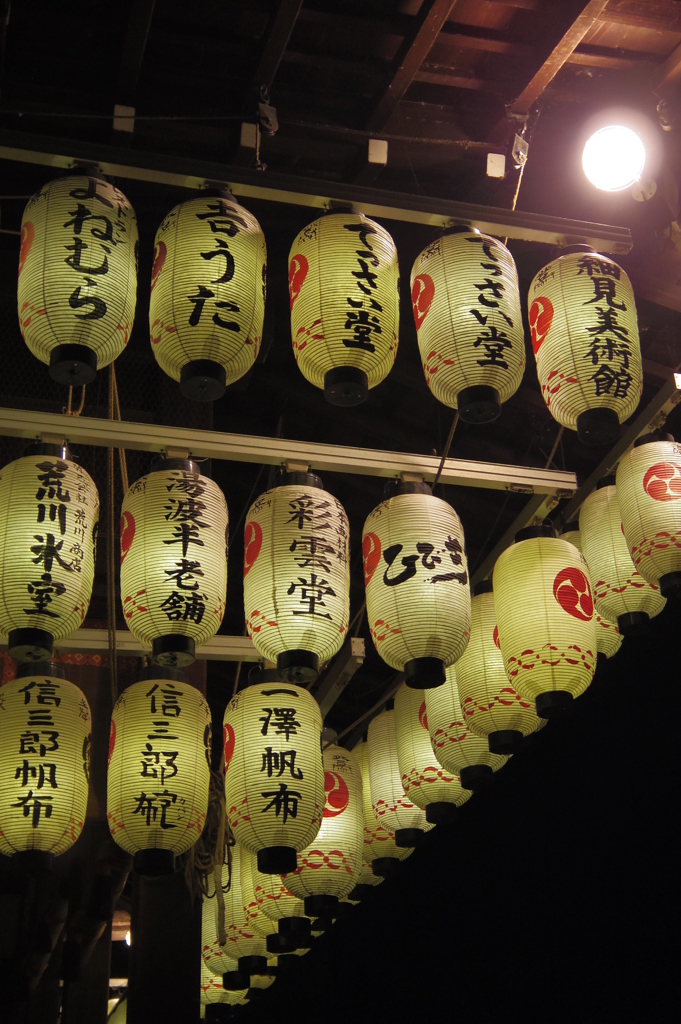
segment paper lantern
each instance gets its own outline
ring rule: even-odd
[[[152,352],[163,371],[180,384],[183,395],[196,400],[212,401],[224,394],[225,386],[241,378],[254,364],[261,345],[265,305],[266,247],[263,233],[257,220],[230,195],[209,192],[175,207],[165,218],[156,232],[149,315]]]
[[[447,671],[447,680],[444,686],[425,694],[426,724],[429,730],[433,753],[444,769],[451,775],[458,775],[463,789],[474,790],[486,784],[492,777],[493,773],[503,767],[509,757],[490,752],[487,740],[475,734],[463,714],[458,689],[455,669],[452,665]]]
[[[456,661],[467,647],[470,631],[470,598],[464,537],[460,519],[448,503],[432,495],[428,484],[401,484],[398,492],[377,506],[366,519],[363,531],[363,554],[367,617],[375,646],[382,659],[393,668],[404,672],[407,685],[424,688],[441,685],[445,677],[445,667]]]
[[[80,627],[88,610],[93,586],[99,511],[99,496],[93,480],[82,467],[70,459],[68,449],[53,445],[34,445],[28,454],[0,470],[0,561],[3,583],[0,599],[0,629],[8,635],[8,653],[19,660],[41,661],[50,658],[54,640],[64,639]]]
[[[426,821],[432,824],[446,823],[453,819],[456,808],[463,805],[472,795],[471,791],[463,788],[457,775],[446,773],[435,757],[431,744],[425,702],[425,691],[415,690],[402,683],[395,696],[395,722],[398,765],[403,789],[406,797],[425,812]]]
[[[276,664],[283,679],[302,684],[315,680],[320,665],[337,653],[346,637],[349,619],[350,572],[349,567],[349,524],[343,507],[332,495],[323,490],[320,478],[310,473],[290,473],[286,484],[266,492],[250,507],[244,531],[244,603],[247,629],[254,645],[263,658]]]
[[[368,766],[372,807],[377,823],[394,835],[397,847],[406,848],[416,846],[433,826],[427,819],[424,811],[407,798],[402,784],[397,754],[397,741],[394,709],[384,711],[370,722],[368,732]]]
[[[666,601],[656,584],[648,583],[636,569],[625,539],[614,477],[608,476],[601,480],[596,490],[589,495],[581,506],[579,520],[582,548],[593,582],[596,607],[600,614],[616,622],[620,631],[624,636],[643,627],[665,607]]]
[[[161,874],[174,870],[174,856],[183,853],[196,843],[204,827],[208,805],[211,745],[211,714],[205,699],[196,688],[182,681],[180,672],[158,672],[124,690],[114,706],[111,723],[107,788],[107,814],[111,836],[127,852],[135,855],[135,869],[146,874]]]
[[[224,946],[220,944],[217,916],[217,903],[213,878],[209,876],[208,894],[203,896],[202,905],[202,916],[201,945],[202,958],[210,973],[220,977],[220,983],[223,973],[239,970],[237,960],[229,956]]]
[[[258,901],[255,889],[257,867],[256,858],[254,854],[242,847],[240,852],[242,900],[248,926],[263,938],[279,933],[277,924],[264,914]]]
[[[625,271],[607,257],[591,251],[567,252],[543,268],[535,277],[530,287],[528,300],[531,337],[542,394],[551,414],[558,423],[577,432],[581,442],[594,445],[613,443],[619,435],[619,425],[631,415],[638,405],[642,391],[642,367],[634,295]]]
[[[648,583],[658,585],[662,596],[666,598],[681,598],[681,467],[681,447],[671,436],[645,435],[636,441],[634,447],[623,456],[618,466],[616,478],[617,498],[622,518],[624,535],[636,569]]]
[[[226,807],[230,827],[238,843],[257,855],[258,868],[261,872],[279,874],[296,869],[296,855],[314,840],[319,830],[325,803],[324,778],[321,749],[321,712],[317,703],[307,690],[292,684],[263,683],[250,686],[235,695],[227,706],[224,717],[225,781]]]
[[[279,875],[262,873],[258,870],[257,859],[252,868],[255,894],[259,909],[275,926],[276,936],[268,935],[266,941],[269,953],[293,952],[296,948],[310,945],[310,920],[305,915],[303,901],[290,893]]]
[[[516,542],[499,555],[493,571],[494,600],[500,648],[511,684],[522,697],[534,701],[538,717],[549,718],[569,706],[590,685],[596,666],[596,631],[590,575],[584,557],[572,544],[556,538],[552,526],[534,526],[520,531],[516,536]]]
[[[243,986],[244,981],[248,982],[250,975],[256,973],[268,973],[266,939],[256,932],[245,910],[242,887],[242,851],[238,844],[230,847],[231,866],[224,863],[222,870],[222,886],[224,895],[226,940],[225,948],[229,956],[238,961],[238,971],[226,973],[223,977],[223,983],[226,988],[237,989]]]
[[[206,963],[202,959],[201,970],[201,990],[200,999],[202,1007],[213,1004],[245,1005],[249,1002],[247,986],[240,990],[231,991],[224,988],[221,976],[212,974]]]
[[[283,876],[282,881],[292,894],[304,900],[305,911],[308,917],[336,913],[340,899],[348,895],[358,882],[363,862],[364,833],[361,771],[352,753],[334,744],[328,744],[323,751],[325,802],[321,827],[312,844],[297,854],[297,870]]]
[[[399,327],[399,271],[397,253],[393,240],[383,227],[363,215],[349,212],[325,215],[306,227],[296,238],[289,253],[289,285],[293,350],[299,368],[307,380],[323,390],[327,400],[336,405],[355,405],[365,400],[369,389],[380,383],[392,368],[397,351]]]
[[[369,769],[368,744],[365,737],[363,741],[355,747],[353,752],[360,767],[362,779],[364,830],[364,861],[370,865],[373,874],[378,878],[394,875],[400,862],[407,858],[412,853],[414,848],[401,848],[397,846],[394,835],[377,822],[372,803]]]
[[[380,885],[384,881],[383,877],[374,874],[370,863],[364,860],[358,881],[354,888],[348,895],[348,901],[359,902],[368,897],[376,886]]]
[[[6,856],[29,853],[42,859],[62,854],[76,842],[84,826],[88,794],[91,733],[91,716],[88,702],[79,688],[65,679],[62,667],[48,662],[22,667],[19,676],[0,688],[0,852]]]
[[[486,739],[491,753],[509,755],[517,751],[522,744],[523,738],[538,730],[545,723],[536,714],[534,702],[520,696],[509,681],[500,651],[491,579],[477,584],[472,602],[472,618],[471,635],[467,649],[456,664],[456,681],[465,723],[476,735]]]
[[[33,355],[49,366],[50,376],[60,384],[83,385],[93,381],[97,370],[112,363],[125,349],[132,329],[136,302],[138,233],[135,213],[124,194],[104,179],[79,175],[54,180],[39,190],[28,202],[22,219],[18,287],[18,311],[22,336]]]
[[[502,404],[516,392],[521,382],[525,366],[525,348],[517,271],[510,251],[497,239],[474,230],[459,229],[430,243],[417,258],[411,272],[411,297],[421,359],[427,384],[438,401],[459,411],[462,420],[473,423],[490,422],[498,417]]]
[[[617,626],[616,622],[599,614],[596,607],[594,613],[596,621],[597,650],[599,658],[611,658],[618,652],[622,644],[623,638]],[[581,536],[578,527],[578,520],[574,523],[569,525],[561,535],[562,539],[574,545],[580,552],[582,551]]]
[[[120,530],[121,542],[120,586],[123,612],[130,631],[141,643],[152,646],[152,662],[170,667],[184,667],[194,660],[195,648],[215,635],[222,621],[226,601],[228,511],[223,493],[213,481],[201,475],[195,462],[181,459],[165,459],[159,468],[136,481],[128,490],[123,501]]]

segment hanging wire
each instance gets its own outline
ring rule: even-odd
[[[119,461],[122,485],[124,495],[127,494],[129,486],[127,468],[127,460],[126,453],[124,448],[119,448]],[[113,397],[115,414],[118,421],[121,421],[121,415],[116,375],[113,362],[110,366],[111,375],[113,380]]]
[[[561,425],[555,439],[553,446],[549,455],[544,469],[549,469],[552,463],[559,444],[560,444],[563,434],[564,430],[564,426]]]
[[[115,495],[114,450],[111,446],[107,451],[107,620],[112,708],[116,701],[118,690],[116,640],[116,606],[115,583]],[[115,380],[113,364],[109,366],[108,419],[114,420],[114,406]]]
[[[459,414],[457,409],[454,417],[445,445],[439,466],[432,486],[433,491],[439,480],[444,467],[445,462],[448,456],[453,438],[459,419]]]

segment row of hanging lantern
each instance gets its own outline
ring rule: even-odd
[[[61,383],[85,383],[123,352],[130,335],[135,311],[138,243],[135,214],[124,194],[103,179],[78,174],[51,182],[30,199],[22,219],[18,293],[19,322],[27,345]],[[259,222],[227,192],[208,190],[174,208],[160,224],[155,241],[149,317],[151,348],[158,363],[190,399],[214,400],[253,366],[262,342],[266,286],[266,244]],[[364,215],[349,210],[323,215],[298,234],[289,253],[289,289],[293,350],[300,371],[336,405],[355,405],[388,375],[396,357],[399,329],[399,272],[396,248],[388,231]],[[414,318],[425,379],[434,396],[470,423],[490,422],[519,387],[526,363],[517,271],[509,250],[498,240],[472,229],[458,228],[427,246],[415,261],[410,280]],[[626,273],[614,261],[579,245],[549,263],[533,278],[528,301],[531,338],[543,397],[553,417],[591,445],[610,442],[641,399],[642,373],[634,295]]]

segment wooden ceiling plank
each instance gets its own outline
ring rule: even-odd
[[[132,7],[128,25],[125,44],[120,64],[116,86],[116,102],[123,105],[135,106],[135,97],[150,28],[155,6],[155,0],[136,0]]]
[[[681,10],[678,3],[671,0],[639,0],[613,4],[612,1],[599,17],[598,21],[607,24],[619,24],[630,27],[666,32],[674,31],[681,32]]]
[[[653,75],[651,86],[652,91],[662,99],[669,95],[681,80],[681,44],[672,53],[663,64],[656,69]]]
[[[566,63],[590,67],[595,67],[621,71],[638,70],[655,67],[655,62],[642,56],[627,57],[613,53],[598,53],[576,50],[569,57]]]
[[[253,84],[258,88],[263,85],[270,89],[286,49],[304,0],[281,0],[265,44],[264,49],[254,76]]]

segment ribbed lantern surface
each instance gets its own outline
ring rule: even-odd
[[[250,508],[244,531],[244,600],[246,624],[254,646],[265,659],[277,663],[280,673],[295,682],[308,682],[314,678],[321,664],[337,653],[346,637],[349,619],[349,523],[343,507],[332,495],[322,489],[320,479],[312,474],[292,474],[297,481],[265,492]]]
[[[211,874],[208,880],[208,892],[202,899],[202,917],[201,946],[202,958],[211,974],[222,976],[225,972],[237,970],[237,961],[228,955],[224,947],[219,943],[217,903],[213,878]]]
[[[615,621],[600,615],[595,607],[597,646],[598,653],[603,655],[607,658],[613,657],[619,650],[622,644],[623,637],[619,630]],[[573,544],[581,553],[582,549],[581,536],[579,529],[567,530],[561,534],[561,539]]]
[[[581,505],[579,521],[582,549],[587,562],[593,583],[596,606],[599,612],[617,623],[620,630],[624,634],[633,627],[640,626],[662,611],[666,603],[656,584],[648,583],[635,567],[624,536],[620,509],[615,485],[605,485],[592,492]]]
[[[368,743],[365,741],[358,744],[353,750],[360,768],[362,779],[363,813],[364,825],[364,860],[370,867],[375,876],[381,878],[394,872],[400,862],[407,858],[413,851],[413,847],[401,848],[396,845],[394,835],[377,822],[372,803],[369,769]]]
[[[42,660],[50,657],[53,640],[64,639],[80,627],[89,607],[94,577],[95,553],[99,514],[99,496],[93,480],[83,468],[69,458],[65,448],[37,445],[37,454],[24,456],[0,470],[0,560],[3,584],[0,599],[0,629],[8,635],[9,654],[21,660]]]
[[[537,716],[533,701],[520,696],[508,680],[500,648],[493,595],[490,582],[489,591],[478,593],[472,598],[472,618],[471,635],[467,649],[456,664],[456,680],[465,723],[477,735],[488,740],[489,747],[495,753],[509,754],[514,752],[525,737],[539,729],[543,720]]]
[[[552,415],[561,425],[577,431],[581,441],[595,444],[613,441],[618,435],[618,426],[632,414],[638,405],[642,390],[642,372],[640,346],[633,290],[625,271],[607,257],[592,251],[565,254],[545,266],[535,277],[530,287],[528,299],[531,338],[543,397]]]
[[[222,869],[222,885],[224,894],[225,914],[226,951],[233,959],[250,958],[254,957],[267,959],[266,939],[255,931],[244,907],[241,872],[242,851],[238,843],[230,848],[231,868],[225,863]],[[239,969],[243,970],[243,965],[239,963]]]
[[[501,404],[510,398],[520,386],[525,366],[525,348],[517,271],[511,254],[503,244],[490,236],[473,232],[446,235],[429,244],[416,259],[411,272],[411,296],[421,359],[427,384],[437,399],[446,405],[458,409],[462,418],[469,422],[485,422],[498,417]]]
[[[157,873],[172,869],[173,856],[183,853],[195,844],[203,830],[208,806],[211,742],[211,714],[205,699],[194,686],[168,678],[143,680],[128,687],[118,699],[112,713],[107,788],[107,814],[111,835],[127,853],[140,854],[137,864],[139,870]]]
[[[238,843],[257,855],[259,870],[278,874],[297,868],[296,855],[314,840],[319,830],[325,803],[324,776],[321,748],[321,712],[317,703],[307,690],[295,685],[276,683],[251,685],[235,695],[226,708],[223,729],[225,756],[225,780],[226,808],[230,827]]]
[[[462,711],[454,666],[447,669],[447,680],[444,686],[425,694],[426,721],[435,756],[444,769],[453,775],[458,775],[464,789],[474,789],[487,780],[507,762],[507,756],[491,753],[486,740],[473,732]]]
[[[538,714],[545,718],[567,706],[589,686],[595,670],[597,649],[592,590],[587,564],[579,551],[567,541],[548,535],[522,538],[501,553],[495,565],[493,576],[494,598],[500,647],[508,677],[517,692],[528,700],[534,700]]]
[[[293,351],[301,372],[315,387],[324,388],[325,395],[333,404],[352,405],[364,400],[369,389],[380,383],[392,368],[397,351],[399,328],[399,271],[397,253],[393,240],[383,227],[363,215],[349,212],[325,215],[307,226],[295,239],[289,254],[289,286]]]
[[[289,892],[279,875],[262,873],[258,870],[256,861],[254,873],[254,885],[256,897],[260,911],[275,923],[285,918],[305,916],[303,901]]]
[[[228,513],[224,494],[213,481],[201,475],[195,463],[183,460],[166,460],[159,469],[141,478],[130,487],[123,501],[120,527],[121,547],[120,581],[122,608],[129,629],[138,640],[153,647],[153,659],[156,664],[183,666],[193,662],[195,648],[215,635],[221,623],[225,608],[227,575],[226,544]]]
[[[305,909],[311,913],[321,913],[330,908],[315,897],[333,897],[332,904],[347,895],[357,883],[362,869],[364,836],[361,771],[352,753],[331,743],[323,750],[325,798],[322,824],[314,842],[298,853],[296,870],[281,879],[293,895],[306,900]]]
[[[637,570],[648,583],[659,585],[664,597],[677,597],[681,595],[681,446],[674,441],[654,439],[634,447],[622,457],[618,466],[616,479],[617,495],[625,538]]]
[[[179,204],[166,216],[156,233],[149,316],[152,351],[163,371],[181,384],[186,397],[202,400],[214,400],[224,393],[224,388],[244,375],[254,364],[261,345],[265,302],[266,248],[264,235],[258,221],[231,197],[208,195]]]
[[[112,363],[123,352],[132,331],[136,300],[138,231],[134,210],[121,191],[102,179],[77,175],[54,180],[39,190],[29,201],[22,217],[18,288],[18,311],[22,336],[33,355],[50,366],[50,375],[62,384],[84,384],[94,379],[96,370]]]
[[[399,493],[378,505],[368,516],[363,528],[363,554],[367,615],[373,642],[382,659],[394,669],[404,670],[407,683],[418,688],[440,685],[444,680],[444,668],[457,660],[466,648],[470,633],[470,597],[463,530],[458,516],[448,503],[432,495],[425,484],[425,490],[417,493]]]
[[[223,988],[222,977],[218,974],[213,974],[204,959],[201,965],[201,993],[200,998],[202,1006],[217,1003],[233,1005],[244,1005],[248,1004],[247,989],[230,991]]]
[[[57,856],[69,849],[80,836],[84,824],[88,794],[91,734],[91,715],[87,699],[77,686],[55,675],[27,675],[7,682],[0,690],[0,853],[9,856],[22,851],[39,851]]]
[[[455,807],[463,805],[472,795],[471,791],[463,788],[457,775],[446,773],[435,757],[431,744],[425,702],[425,691],[417,690],[402,684],[395,695],[394,718],[395,722],[398,765],[402,784],[406,797],[425,812],[427,821],[434,824],[451,820]]]
[[[397,753],[397,739],[394,710],[385,710],[370,722],[367,739],[370,788],[372,805],[376,821],[395,836],[396,844],[400,847],[414,846],[433,825],[428,822],[424,811],[407,798],[402,784]]]
[[[240,854],[242,898],[247,921],[250,927],[259,935],[265,938],[269,935],[277,933],[277,925],[262,910],[256,894],[256,877],[258,872],[256,860],[256,856],[241,846]]]

